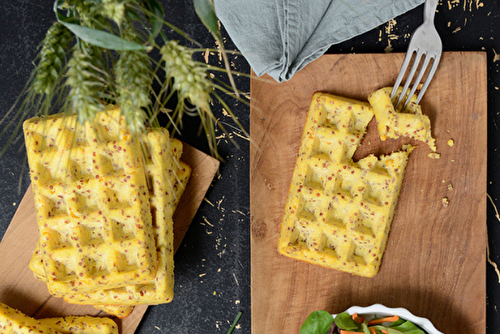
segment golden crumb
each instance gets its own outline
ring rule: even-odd
[[[443,197],[442,200],[442,204],[445,208],[446,207],[449,205],[449,199],[447,197]]]
[[[453,186],[450,182],[450,184],[448,184],[448,190],[453,190]]]
[[[429,153],[428,156],[429,158],[434,159],[440,159],[441,156],[440,153],[432,152],[433,153]]]
[[[453,139],[449,139],[447,143],[449,145],[447,146],[453,147],[454,145],[454,140]]]

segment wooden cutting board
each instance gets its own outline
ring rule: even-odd
[[[380,303],[390,307],[404,307],[416,315],[429,318],[438,329],[446,333],[486,333],[486,243],[487,95],[486,54],[482,52],[457,52],[443,54],[438,70],[421,103],[424,113],[430,117],[432,129],[441,158],[436,160],[429,158],[430,149],[421,144],[411,153],[381,268],[376,278],[364,278],[287,258],[277,253],[277,236],[309,105],[314,92],[321,91],[366,101],[368,94],[382,87],[393,85],[405,54],[368,54],[326,55],[310,64],[288,81],[278,84],[268,77],[254,78],[251,83],[251,135],[255,145],[251,147],[251,280],[252,333],[296,333],[310,312],[321,309],[337,314],[354,305],[363,306]],[[401,146],[401,141],[380,142],[373,120],[356,156],[360,158],[371,152],[378,154],[389,152]]]
[[[0,301],[25,313],[36,318],[73,315],[84,315],[103,316],[107,314],[90,306],[75,305],[66,303],[60,298],[52,297],[44,284],[36,280],[28,266],[30,259],[38,238],[37,226],[32,192],[30,187],[24,196],[0,244]],[[206,154],[185,144],[182,159],[192,167],[192,175],[174,215],[174,248],[177,250],[219,167],[219,162]],[[129,317],[122,320],[116,319],[122,334],[133,334],[147,309],[146,305],[136,306]]]

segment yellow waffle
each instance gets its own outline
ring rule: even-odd
[[[378,159],[372,155],[354,163],[352,157],[364,134],[367,125],[373,116],[372,111],[364,102],[357,102],[322,93],[316,93],[313,98],[304,130],[298,158],[295,167],[278,239],[278,251],[285,256],[330,268],[368,277],[374,276],[378,271],[385,247],[407,160],[411,147],[407,146],[403,150]]]
[[[155,277],[157,264],[154,236],[143,160],[139,141],[129,134],[117,108],[99,114],[93,124],[78,125],[74,116],[55,115],[44,118],[33,118],[24,122],[24,131],[40,236],[40,246],[49,292],[57,297],[72,291],[84,292],[146,282]]]
[[[143,140],[146,146],[146,172],[148,176],[148,182],[157,249],[158,269],[156,277],[148,283],[120,288],[103,290],[82,294],[75,294],[71,293],[64,296],[65,300],[71,303],[86,304],[92,304],[110,314],[122,317],[132,310],[117,307],[121,305],[154,304],[170,302],[173,298],[174,268],[173,257],[174,252],[173,237],[173,223],[172,216],[189,179],[191,171],[190,167],[180,160],[182,153],[182,143],[175,139],[170,140],[167,129],[153,129]],[[43,261],[37,248],[30,262],[30,268],[39,280],[44,281]]]
[[[56,330],[62,333],[81,334],[119,334],[118,327],[114,321],[108,318],[102,317],[80,316],[69,316],[67,317],[49,318],[39,319],[40,323]]]
[[[48,326],[35,319],[30,317],[15,309],[10,307],[6,304],[0,303],[0,333],[5,334],[59,334],[64,333]]]
[[[112,316],[116,317],[120,319],[124,319],[130,315],[134,308],[134,306],[130,306],[110,305],[93,305],[95,308],[103,311]]]
[[[396,139],[402,136],[412,138],[426,143],[432,151],[436,151],[435,140],[431,135],[431,130],[430,121],[427,116],[422,114],[421,107],[416,102],[416,95],[412,96],[405,110],[396,113],[393,103],[395,103],[401,94],[402,88],[398,89],[397,93],[391,101],[390,95],[393,87],[387,87],[378,90],[369,95],[368,100],[373,108],[377,123],[379,133],[382,140],[386,140],[386,138],[391,138]]]
[[[349,160],[353,155],[365,133],[366,127],[373,117],[373,111],[370,105],[366,102],[362,102],[333,95],[324,93],[316,93],[313,97],[309,114],[316,117],[308,117],[304,130],[302,142],[303,148],[298,154],[320,155],[327,159],[338,161],[345,160]],[[317,122],[316,127],[314,122]]]
[[[173,290],[174,276],[173,269],[174,265],[173,256],[174,252],[173,241],[173,222],[172,217],[179,198],[184,190],[190,175],[190,167],[182,162],[180,162],[180,167],[177,173],[179,181],[175,181],[174,186],[174,196],[167,196],[157,201],[156,205],[152,206],[156,208],[157,234],[158,246],[157,246],[159,265],[156,278],[145,284],[133,285],[120,288],[99,291],[80,294],[68,294],[64,296],[64,300],[70,303],[81,304],[103,304],[126,305],[133,305],[146,304],[151,305],[171,302],[173,298]],[[162,206],[166,210],[159,210]]]

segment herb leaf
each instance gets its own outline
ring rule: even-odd
[[[406,321],[403,323],[393,327],[392,326],[389,328],[395,329],[407,334],[425,334],[425,332],[420,329],[414,324],[410,321]]]
[[[323,310],[318,310],[320,311],[315,311],[310,314],[307,318],[303,324],[300,329],[300,334],[327,334],[334,320],[330,313]]]
[[[95,29],[68,22],[68,19],[73,19],[65,16],[58,11],[61,6],[61,0],[55,0],[53,8],[58,21],[62,24],[77,37],[89,44],[103,48],[117,51],[140,50],[146,50],[147,47],[138,43],[128,41],[105,31]]]
[[[215,37],[217,40],[221,41],[222,37],[220,33],[217,16],[216,16],[212,0],[194,0],[194,4],[195,10],[197,14],[200,19],[208,29]]]
[[[403,321],[405,322],[399,324],[395,326],[394,327],[392,323],[389,327],[381,326],[383,325],[373,326],[376,329],[382,330],[382,329],[386,330],[389,334],[426,334],[425,332],[420,329],[414,324],[410,321]]]
[[[359,331],[361,328],[361,324],[353,320],[351,315],[346,312],[345,312],[338,314],[335,318],[335,322],[337,326],[341,329],[347,330],[350,331]]]
[[[123,39],[117,36],[104,31],[82,26],[77,24],[69,23],[63,21],[59,21],[64,25],[78,37],[82,40],[90,44],[106,49],[114,50],[118,51],[141,50],[145,50],[148,48],[143,45]]]

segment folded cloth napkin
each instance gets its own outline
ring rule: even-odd
[[[316,59],[326,52],[331,45],[336,44],[368,31],[409,10],[424,2],[424,0],[214,0],[215,11],[219,19],[224,26],[232,40],[245,57],[256,74],[260,76],[266,73],[279,82],[288,80],[298,71],[310,62]]]

